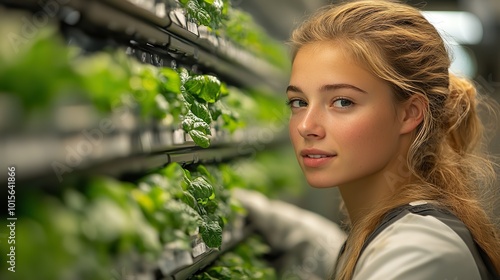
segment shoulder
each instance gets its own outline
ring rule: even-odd
[[[434,217],[430,216],[423,216],[410,213],[395,222],[382,231],[366,248],[359,260],[355,270],[354,280],[383,279],[414,279],[425,280],[436,279],[443,280],[480,279],[480,275],[475,263],[474,259],[467,246],[459,236],[449,227]]]

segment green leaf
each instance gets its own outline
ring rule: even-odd
[[[233,114],[224,114],[222,115],[223,123],[223,128],[227,129],[230,133],[232,133],[238,129],[245,127],[245,123],[241,121]]]
[[[178,72],[180,80],[182,85],[185,84],[190,77],[188,70],[184,68],[179,68]]]
[[[51,27],[39,29],[28,42],[22,44],[14,49],[19,53],[13,53],[10,49],[4,54],[9,57],[0,57],[0,92],[10,94],[18,98],[26,111],[30,112],[34,109],[46,109],[55,99],[63,94],[80,95],[84,86],[83,81],[76,71],[75,67],[69,62],[76,57],[69,52],[69,49],[57,34],[56,30]],[[11,26],[2,21],[2,27],[11,28],[15,28],[15,26]],[[12,43],[6,35],[3,41]],[[6,44],[10,47],[14,47],[14,45]],[[2,20],[8,15],[4,14]],[[0,48],[0,56],[3,52]],[[9,35],[15,34],[11,31]]]
[[[161,84],[162,93],[167,92],[176,93],[180,93],[181,91],[181,79],[178,72],[174,69],[165,67],[165,68],[160,69],[159,73]]]
[[[89,186],[86,190],[88,196],[90,200],[94,200],[98,198],[108,198],[114,201],[119,205],[125,208],[131,203],[130,190],[134,188],[127,183],[121,182],[111,178],[103,177],[92,178],[88,184]]]
[[[169,193],[165,191],[166,190],[158,186],[152,187],[149,193],[149,197],[151,198],[155,205],[157,209],[161,207],[171,199],[171,197]]]
[[[213,248],[217,248],[221,246],[222,244],[222,229],[217,221],[205,221],[201,224],[200,229],[200,233],[204,242],[205,242],[208,247]]]
[[[205,209],[208,214],[215,214],[219,208],[219,205],[217,201],[215,200],[208,200],[206,204],[204,206]],[[219,224],[223,224],[225,223],[221,223]]]
[[[191,181],[191,185],[190,185],[188,190],[196,199],[199,204],[204,205],[208,202],[208,200],[212,198],[213,200],[214,193],[214,189],[212,185],[202,177],[198,177]]]
[[[197,204],[196,200],[192,194],[189,192],[185,191],[183,192],[182,201],[185,203],[191,207],[191,208],[196,209]]]
[[[221,97],[223,97],[229,95],[229,91],[227,85],[225,83],[221,83],[220,93]]]
[[[193,114],[202,119],[205,123],[210,124],[212,121],[212,117],[207,105],[199,102],[198,101],[194,101],[191,105],[191,110],[193,113]]]
[[[186,182],[190,184],[191,180],[192,180],[192,176],[189,170],[185,169],[183,169],[183,177]]]
[[[227,14],[229,9],[229,1],[225,0],[181,0],[180,3],[184,9],[186,9],[188,15],[190,19],[194,19],[198,23],[215,29],[219,28],[223,25],[227,18]]]
[[[184,170],[180,164],[175,162],[170,164],[158,172],[163,175],[165,175],[164,176],[173,180],[181,180],[184,176],[185,175]]]
[[[131,194],[134,199],[139,205],[143,211],[145,213],[151,215],[156,211],[155,206],[155,204],[152,198],[142,191],[138,189],[131,190]]]
[[[182,122],[183,128],[187,133],[191,130],[196,130],[204,132],[206,134],[210,134],[211,132],[209,124],[207,123],[202,119],[197,116],[192,112],[191,111],[186,115],[185,115],[183,120]]]
[[[189,109],[191,106],[195,101],[195,97],[190,93],[186,91],[184,86],[181,86],[181,90],[182,96],[181,94],[181,99],[183,102],[185,107]]]
[[[210,126],[202,119],[198,117],[192,112],[190,111],[184,118],[182,122],[183,128],[191,137],[195,143],[201,147],[206,148],[210,146],[210,139],[208,135],[212,134],[211,133]]]
[[[141,179],[141,183],[142,182],[148,185],[150,189],[151,189],[155,187],[159,187],[163,189],[166,189],[167,187],[167,179],[166,177],[161,175],[162,174],[150,174]]]
[[[190,234],[194,232],[202,222],[203,220],[199,213],[191,207],[184,203],[176,200],[171,200],[168,204],[164,205],[163,213],[166,214],[167,222],[162,225],[165,228],[179,229],[188,234]]]
[[[186,91],[210,103],[214,103],[219,97],[221,92],[221,84],[219,80],[215,76],[207,75],[199,75],[193,76],[184,84]]]
[[[261,259],[270,251],[265,251],[259,247],[266,246],[256,235],[251,236],[242,243],[238,244],[233,250],[224,254],[219,258],[215,262],[212,266],[205,270],[206,274],[216,279],[262,279],[273,280],[278,278],[274,269],[273,269],[264,261]],[[198,279],[211,279],[209,278],[195,278]],[[253,249],[257,247],[257,251]]]
[[[197,145],[203,148],[208,148],[210,145],[210,140],[209,136],[205,133],[201,131],[196,130],[192,130],[188,132],[188,133],[195,143]]]
[[[231,280],[234,279],[234,271],[231,270],[231,268],[218,266],[220,267],[215,267],[210,269],[209,272],[209,277],[211,277],[207,279]],[[211,273],[214,277],[210,276]]]
[[[211,17],[208,11],[202,8],[196,0],[191,0],[186,3],[185,7],[187,11],[190,16],[198,21],[200,25],[210,26],[211,24]]]
[[[248,184],[243,178],[235,169],[230,166],[226,164],[224,164],[219,167],[220,168],[223,180],[223,185],[228,189],[240,188],[244,188]]]
[[[208,107],[212,117],[212,120],[216,120],[222,115],[223,111],[223,106],[221,101],[219,100],[214,103],[210,103]]]
[[[209,273],[205,272],[202,272],[204,273],[194,275],[193,278],[195,280],[230,280],[233,278],[228,278],[212,277]]]
[[[211,173],[207,168],[207,167],[201,164],[197,166],[196,171],[209,180],[212,184],[216,184],[217,181],[213,172],[215,172],[219,173],[218,170],[218,169],[213,168],[216,170]]]

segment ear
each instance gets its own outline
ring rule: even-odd
[[[417,128],[419,124],[423,122],[425,113],[426,113],[428,106],[428,102],[424,96],[417,94],[413,94],[408,100],[401,104],[400,117],[401,124],[400,131],[401,134],[405,134],[409,133],[413,131]]]

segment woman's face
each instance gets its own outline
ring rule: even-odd
[[[384,172],[390,163],[396,159],[400,142],[400,128],[396,115],[398,110],[389,84],[373,75],[356,63],[340,48],[328,42],[308,44],[299,50],[293,63],[290,84],[286,91],[292,113],[289,125],[290,135],[298,161],[310,185],[319,188],[339,186],[359,181],[369,183],[371,179],[383,178]]]

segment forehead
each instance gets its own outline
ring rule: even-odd
[[[382,80],[371,73],[365,65],[356,61],[350,53],[341,45],[335,42],[318,42],[307,44],[299,49],[295,57],[292,65],[291,82],[305,83],[316,82],[326,83],[327,82],[359,83],[370,82],[383,82]]]
[[[320,54],[333,52],[337,53],[347,60],[352,60],[351,54],[345,49],[349,48],[343,43],[339,41],[333,40],[328,41],[317,41],[306,44],[300,47],[297,51],[293,61],[294,63],[298,56],[304,56],[304,52],[308,55],[321,53]]]

